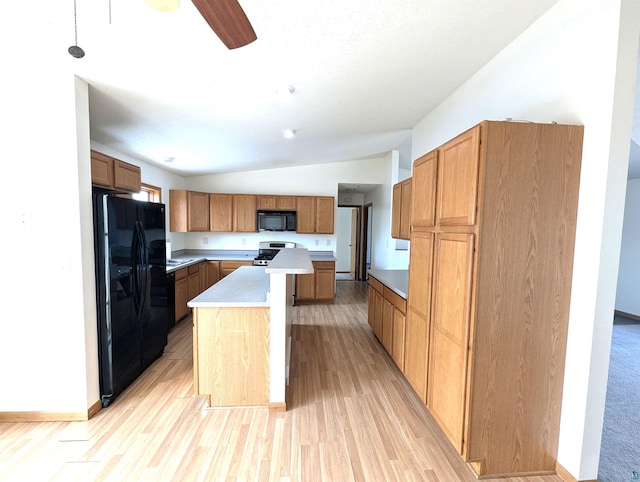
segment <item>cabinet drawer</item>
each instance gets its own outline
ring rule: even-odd
[[[188,274],[190,275],[197,274],[199,271],[199,264],[195,264],[188,267]]]
[[[331,261],[314,261],[313,264],[314,269],[334,269],[335,267],[335,263]]]
[[[242,266],[248,266],[252,265],[253,261],[230,261],[226,260],[228,261],[220,261],[220,269],[229,269],[234,270]]]
[[[183,268],[176,271],[175,272],[175,279],[176,281],[187,277],[188,273],[188,269],[187,268]]]
[[[383,284],[375,278],[371,276],[369,276],[369,285],[377,291],[382,293],[383,291]]]
[[[389,301],[400,311],[404,314],[406,314],[406,300],[396,293],[389,288],[385,286],[384,289],[384,297]]]

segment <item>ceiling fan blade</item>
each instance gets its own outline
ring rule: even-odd
[[[191,0],[198,10],[216,34],[229,49],[233,49],[247,45],[257,39],[257,36],[245,13],[237,0]]]

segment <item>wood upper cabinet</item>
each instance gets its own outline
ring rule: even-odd
[[[410,178],[393,185],[392,212],[392,228],[391,237],[398,239],[404,239],[408,240],[410,236],[410,230],[411,224],[410,220],[411,214],[412,184],[412,179]]]
[[[315,233],[315,228],[316,218],[315,214],[316,210],[316,198],[311,196],[298,196],[296,203],[297,208],[296,229],[296,233],[301,233],[310,234]]]
[[[180,190],[170,190],[170,232],[209,231],[209,193]]]
[[[233,232],[257,232],[257,204],[256,195],[238,194],[233,194]]]
[[[437,223],[442,226],[449,225],[474,225],[476,218],[476,209],[478,186],[480,135],[480,126],[476,126],[448,142],[438,149],[437,202]]]
[[[316,200],[315,229],[315,233],[322,234],[334,234],[334,223],[335,201],[335,197],[317,197]]]
[[[437,149],[436,223],[430,225],[431,201],[414,197],[413,224],[419,223],[420,230],[412,229],[409,274],[409,302],[405,339],[405,374],[421,397],[423,381],[410,374],[420,374],[424,337],[428,338],[427,407],[456,449],[481,477],[550,473],[555,470],[557,454],[570,295],[583,132],[582,126],[485,121]],[[424,177],[414,171],[413,193],[422,193],[433,185],[433,163]]]
[[[418,189],[412,190],[410,223],[412,227],[430,227],[435,225],[436,186],[438,151],[435,150],[415,160],[413,164],[412,178],[414,186],[419,186]]]
[[[99,152],[91,150],[91,159],[92,184],[98,186],[109,189],[134,193],[141,191],[141,171],[140,167],[111,157]]]
[[[231,194],[209,193],[209,215],[210,231],[215,232],[233,232],[233,195]]]
[[[393,185],[392,192],[392,209],[391,232],[391,238],[400,238],[401,209],[402,207],[402,191],[400,182]]]
[[[296,233],[321,234],[334,234],[334,228],[335,198],[330,196],[320,196],[316,197],[310,196],[298,196],[296,201],[297,219]]]
[[[264,195],[257,195],[257,208],[260,210],[271,210],[280,211],[278,210],[292,211],[296,211],[296,196]]]

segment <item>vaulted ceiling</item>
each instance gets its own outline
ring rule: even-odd
[[[335,0],[313,1],[285,0],[239,0],[259,38],[245,47],[229,51],[212,31],[189,0],[184,0],[175,13],[160,13],[147,7],[141,0],[112,0],[107,4],[77,0],[78,43],[86,52],[85,57],[77,60],[77,73],[89,82],[91,139],[131,156],[186,175],[247,170],[362,159],[383,155],[393,149],[400,149],[402,159],[410,155],[410,131],[415,124],[558,1],[552,0]],[[283,129],[295,129],[296,135],[291,139],[283,138]]]

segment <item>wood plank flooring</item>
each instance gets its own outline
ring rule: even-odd
[[[193,395],[191,319],[187,318],[173,329],[164,355],[108,407],[86,422],[0,423],[0,481],[288,481],[357,481],[448,482],[477,480],[455,452],[393,362],[372,334],[367,323],[366,284],[352,281],[339,281],[335,305],[312,305],[295,307],[296,323],[293,328],[292,361],[287,411],[278,413],[259,408],[205,409],[203,399]],[[557,476],[498,479],[507,482],[562,482]]]

